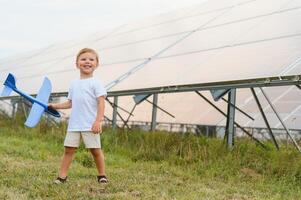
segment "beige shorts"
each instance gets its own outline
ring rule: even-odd
[[[86,148],[101,148],[100,134],[95,134],[91,131],[75,131],[73,132],[67,132],[64,143],[64,146],[71,147],[79,147],[81,138],[82,138]]]

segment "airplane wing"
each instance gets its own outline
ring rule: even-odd
[[[36,126],[39,122],[41,117],[43,114],[45,110],[46,109],[37,103],[34,103],[32,107],[29,115],[25,123],[25,124],[27,127],[31,127],[31,128]]]
[[[39,101],[47,105],[48,103],[49,98],[51,91],[52,88],[50,80],[46,77],[45,77],[42,85],[40,89],[36,98]]]
[[[51,91],[51,84],[50,80],[46,77],[45,77],[42,85],[37,95],[36,100],[46,105],[42,105],[36,102],[34,102],[29,115],[25,123],[26,126],[29,127],[35,127],[38,123],[40,120],[40,119],[47,108],[48,101]]]

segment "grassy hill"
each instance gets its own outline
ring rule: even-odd
[[[43,123],[35,129],[27,129],[15,122],[0,118],[0,199],[115,199],[232,199],[301,199],[301,155],[292,147],[276,151],[270,143],[266,143],[268,150],[264,150],[248,139],[237,140],[234,149],[230,151],[225,148],[222,140],[211,138],[198,137],[188,134],[183,135],[160,132],[151,133],[137,130],[112,132],[109,128],[102,134],[103,149],[105,153],[107,174],[110,182],[105,191],[100,190],[96,180],[96,171],[92,157],[82,145],[79,149],[69,171],[68,182],[63,185],[54,185],[53,181],[57,175],[61,157],[63,152],[63,142],[65,131],[64,123],[59,127],[48,127]]]

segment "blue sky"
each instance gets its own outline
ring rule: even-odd
[[[99,31],[112,28],[123,24],[141,20],[141,19],[178,9],[199,4],[204,0],[111,0],[21,0],[0,0],[0,24],[1,22],[0,30],[1,34],[0,41],[0,59],[13,55],[19,54],[28,51],[72,39],[81,38]]]

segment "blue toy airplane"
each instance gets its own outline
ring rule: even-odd
[[[34,127],[39,123],[40,119],[44,112],[46,112],[56,117],[60,117],[60,116],[59,112],[54,109],[49,108],[48,106],[48,102],[51,91],[51,84],[50,80],[46,77],[45,77],[42,85],[35,99],[34,97],[33,97],[23,92],[16,87],[16,81],[15,76],[9,73],[6,80],[5,79],[4,86],[5,86],[1,94],[2,98],[3,96],[7,96],[13,91],[14,91],[24,97],[32,103],[33,105],[31,109],[30,113],[25,123],[26,127]]]

